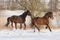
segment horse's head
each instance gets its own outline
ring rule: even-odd
[[[31,16],[31,13],[28,9],[27,11],[27,15]]]
[[[53,18],[53,13],[51,12],[47,12],[44,17],[45,17],[53,19],[54,17]]]
[[[52,12],[48,12],[48,16],[52,19],[54,18],[53,15],[53,13]]]

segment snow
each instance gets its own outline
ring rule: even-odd
[[[20,14],[24,13],[24,10],[12,10],[14,11],[8,10],[3,10],[4,15],[7,16],[18,15],[22,15]]]
[[[30,25],[31,23],[31,16],[29,16],[27,15],[25,23],[27,24],[25,25]]]
[[[0,40],[60,40],[60,30],[54,30],[51,32],[48,30],[41,30],[39,33],[36,29],[36,32],[33,32],[33,30],[22,30],[18,29],[16,30],[16,29],[11,31],[9,30],[1,30],[0,33]]]
[[[50,24],[55,25],[57,25],[57,20],[55,16],[54,19],[50,19]]]

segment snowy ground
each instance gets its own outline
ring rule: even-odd
[[[16,29],[18,30],[9,31],[11,30],[4,30],[0,31],[0,40],[60,40],[60,30],[54,30],[51,32],[48,30],[41,30],[39,33],[36,29],[36,32],[33,32],[33,30],[22,30]]]

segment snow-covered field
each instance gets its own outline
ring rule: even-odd
[[[6,30],[0,31],[0,40],[60,40],[60,30],[54,30],[51,32],[48,30],[41,30],[39,33],[36,29],[36,32],[33,32],[33,30],[21,30],[17,29],[19,30],[11,30],[13,31]]]

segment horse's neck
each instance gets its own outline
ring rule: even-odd
[[[42,17],[48,19],[50,17],[48,16],[44,16]]]
[[[25,19],[27,15],[28,14],[24,14],[20,15],[21,18]]]

